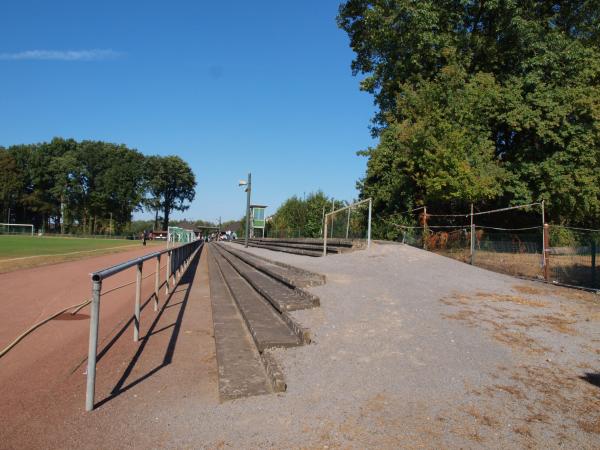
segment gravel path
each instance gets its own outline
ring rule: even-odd
[[[319,259],[255,249],[249,251],[327,275],[327,284],[311,290],[321,298],[321,308],[295,312],[294,317],[313,332],[315,345],[273,352],[286,373],[288,391],[285,395],[243,400],[217,406],[195,426],[194,436],[181,444],[197,444],[201,435],[208,448],[221,442],[230,446],[321,447],[497,447],[520,446],[597,448],[600,443],[600,390],[598,384],[600,344],[600,297],[523,281],[470,266],[414,248],[398,245],[377,245],[371,250]],[[211,431],[219,423],[227,425],[215,435]]]

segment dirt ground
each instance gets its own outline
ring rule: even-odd
[[[194,261],[165,305],[165,290],[161,288],[160,309],[155,313],[150,302],[141,313],[141,344],[133,343],[131,319],[134,302],[134,287],[130,286],[102,298],[96,400],[98,409],[89,415],[84,412],[87,349],[89,332],[88,308],[74,317],[66,315],[53,320],[30,335],[0,360],[0,412],[3,419],[0,429],[0,448],[114,448],[140,446],[145,447],[160,446],[155,435],[150,442],[134,428],[120,428],[122,416],[135,416],[140,423],[151,423],[155,420],[144,413],[149,403],[167,406],[172,402],[191,402],[214,403],[218,402],[216,369],[206,262],[204,257]],[[0,288],[3,314],[0,318],[0,346],[4,346],[24,329],[39,319],[89,296],[89,273],[148,252],[148,248],[134,251],[38,268],[0,275]],[[134,272],[128,271],[105,281],[104,290],[134,279]],[[154,278],[144,280],[143,299],[151,296]],[[154,271],[154,262],[144,267],[146,274]]]

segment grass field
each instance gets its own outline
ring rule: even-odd
[[[121,239],[68,238],[56,237],[39,237],[7,235],[0,237],[0,273],[54,263],[68,261],[141,247],[141,242]],[[155,246],[164,245],[164,242],[158,242],[148,241],[149,246]]]

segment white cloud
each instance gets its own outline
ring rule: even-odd
[[[61,50],[31,50],[14,53],[0,53],[0,60],[44,60],[67,61],[92,61],[113,59],[121,55],[121,53],[108,49],[92,49],[90,50],[69,50],[65,51]]]

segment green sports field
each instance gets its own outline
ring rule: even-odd
[[[135,241],[120,239],[67,238],[59,237],[38,237],[7,235],[5,236],[0,236],[0,260],[45,255],[59,255],[67,253],[92,251],[112,248],[117,247],[141,245],[139,241]]]

